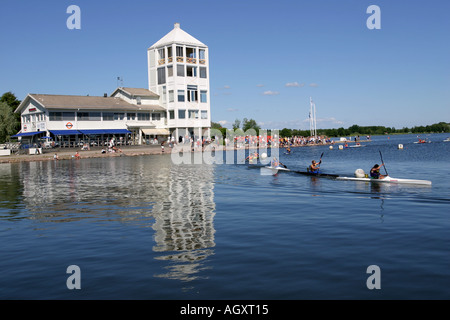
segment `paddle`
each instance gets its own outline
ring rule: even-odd
[[[319,165],[321,162],[321,160],[324,154],[324,152],[322,152],[322,153],[319,160]]]
[[[379,150],[380,155],[382,163],[384,166],[384,170],[385,168],[386,175],[388,175],[388,173],[385,165],[384,164],[384,163],[381,151]]]

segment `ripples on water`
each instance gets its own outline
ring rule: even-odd
[[[379,158],[380,149],[392,177],[433,180],[433,187],[368,184],[307,177],[292,173],[281,173],[275,176],[261,176],[258,166],[232,164],[212,165],[173,165],[169,155],[88,159],[63,161],[33,162],[0,165],[0,236],[3,244],[0,248],[2,277],[0,283],[2,298],[93,298],[176,299],[180,298],[225,299],[394,298],[449,298],[448,286],[442,285],[448,277],[449,220],[449,183],[441,177],[449,173],[448,157],[450,143],[416,145],[412,136],[395,136],[390,139],[378,136],[364,148],[341,150],[324,147],[296,148],[291,155],[280,155],[282,162],[292,169],[302,170],[324,151],[322,168],[326,172],[351,176],[356,168],[369,169]],[[383,289],[375,294],[365,287],[365,268],[371,264],[379,264],[383,271]],[[79,292],[67,291],[65,268],[72,263],[81,266],[83,288]],[[396,149],[397,143],[404,143],[405,150]]]

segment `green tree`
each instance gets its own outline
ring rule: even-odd
[[[233,130],[239,129],[241,124],[241,121],[238,119],[236,119],[232,126]]]
[[[292,131],[292,130],[287,128],[283,128],[280,132],[280,136],[283,137],[289,137],[293,136]]]
[[[17,97],[10,91],[5,93],[0,97],[0,103],[6,103],[12,111],[14,119],[12,120],[13,122],[15,132],[19,131],[20,127],[20,114],[14,112],[17,108],[20,105],[21,101],[17,99]]]
[[[10,136],[16,133],[17,132],[16,127],[15,115],[9,105],[4,102],[0,102],[0,142],[2,143],[8,140]]]
[[[221,129],[222,127],[223,126],[219,123],[213,122],[211,122],[211,129]]]
[[[245,118],[243,119],[242,128],[244,132],[250,129],[254,129],[256,132],[256,134],[258,134],[260,129],[260,127],[254,119],[249,119]]]

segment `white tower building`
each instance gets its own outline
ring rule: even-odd
[[[173,136],[179,139],[186,136],[195,137],[207,136],[211,125],[209,71],[209,54],[207,46],[180,28],[180,24],[175,23],[175,28],[148,49],[148,66],[149,90],[160,95],[160,103],[167,111],[167,127]]]

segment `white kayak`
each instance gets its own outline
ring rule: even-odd
[[[285,168],[281,166],[275,166],[277,167],[270,166],[266,166],[261,168],[261,175],[274,175],[278,173],[278,171],[290,171],[290,169]]]
[[[367,145],[350,145],[352,146],[348,146],[352,148],[364,147]]]
[[[370,182],[385,183],[395,183],[402,184],[431,185],[432,183],[431,181],[425,180],[407,179],[403,179],[393,178],[389,176],[384,177],[386,178],[380,179],[367,178],[345,177],[337,177],[336,180],[358,181]]]

